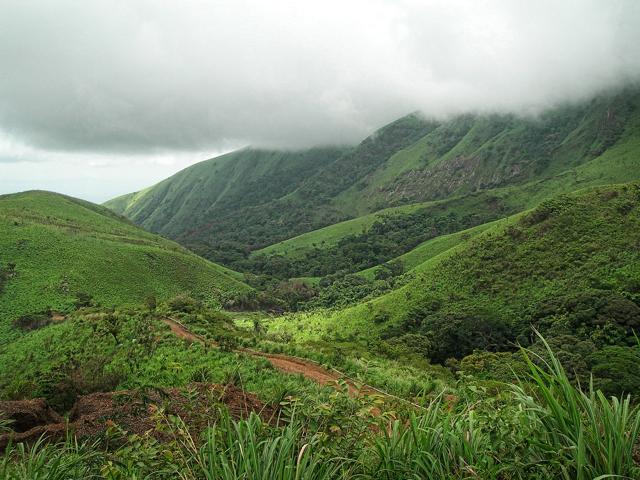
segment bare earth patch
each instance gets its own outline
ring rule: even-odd
[[[195,437],[219,417],[219,408],[224,405],[235,419],[247,418],[253,412],[258,414],[266,421],[272,423],[276,421],[277,411],[274,407],[264,404],[254,395],[231,385],[193,383],[184,388],[154,389],[149,391],[129,390],[91,394],[79,397],[69,414],[68,423],[58,414],[48,407],[43,399],[0,402],[0,418],[14,420],[9,426],[13,431],[0,435],[0,451],[4,450],[10,442],[34,442],[42,436],[53,441],[62,439],[68,430],[78,438],[97,437],[113,425],[128,433],[141,435],[150,434],[160,440],[166,440],[170,435],[157,428],[163,416],[170,415],[181,418]]]

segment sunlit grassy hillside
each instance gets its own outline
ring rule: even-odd
[[[198,257],[177,244],[145,231],[107,209],[90,203],[48,192],[34,191],[0,197],[0,320],[1,338],[6,336],[12,321],[23,315],[55,311],[64,312],[84,293],[102,305],[117,305],[141,303],[149,296],[164,298],[187,292],[216,305],[250,288],[237,279],[237,274]]]
[[[301,341],[355,342],[365,344],[382,340],[421,348],[424,355],[436,361],[467,355],[475,348],[493,350],[510,349],[516,341],[527,342],[531,325],[583,336],[601,346],[632,336],[632,330],[640,325],[640,184],[630,184],[592,188],[572,194],[553,197],[532,210],[504,220],[415,267],[412,279],[400,288],[373,300],[338,312],[321,312],[276,320],[271,326],[273,332],[286,332]],[[416,344],[416,334],[425,342]]]

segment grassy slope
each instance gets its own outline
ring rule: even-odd
[[[504,220],[499,220],[447,235],[442,235],[424,242],[408,252],[386,263],[400,262],[403,267],[403,272],[407,273],[411,271],[428,260],[441,254],[467,240],[481,233],[491,227]],[[356,273],[369,280],[373,280],[377,271],[382,267],[379,265]],[[310,285],[317,285],[320,281],[322,277],[298,277],[290,280],[305,282]],[[286,256],[293,257],[293,252],[283,252]],[[259,252],[266,252],[265,248]]]
[[[323,340],[342,341],[371,338],[389,326],[403,322],[412,310],[432,301],[440,302],[441,310],[433,313],[487,312],[507,323],[523,319],[527,311],[543,300],[595,288],[632,293],[640,282],[640,184],[632,183],[619,186],[599,187],[553,198],[530,212],[513,216],[416,267],[415,278],[406,285],[375,300],[333,313],[321,312],[276,320],[269,326],[272,332],[286,331],[301,341]],[[382,311],[385,315],[385,322],[377,324],[372,321]]]
[[[198,228],[204,228],[207,222],[215,219],[215,213],[219,210],[238,210],[242,207],[259,205],[288,194],[298,186],[302,176],[309,175],[341,154],[342,148],[319,148],[294,152],[245,149],[204,161],[187,168],[154,186],[137,193],[125,195],[106,202],[105,206],[126,216],[145,228],[174,238]],[[268,183],[269,189],[263,188]]]
[[[144,231],[106,209],[92,204],[53,193],[35,191],[0,197],[0,266],[5,267],[10,263],[15,263],[15,275],[8,280],[0,297],[0,324],[3,331],[0,338],[4,336],[11,320],[23,314],[39,312],[49,308],[63,310],[69,307],[78,292],[88,293],[105,306],[139,303],[151,294],[164,298],[185,292],[197,294],[215,303],[249,288],[231,275],[228,270],[198,257],[175,243]]]
[[[106,359],[105,369],[109,371],[126,372],[117,388],[138,388],[142,386],[167,387],[182,386],[192,381],[196,372],[206,372],[206,381],[224,383],[233,373],[242,375],[243,386],[268,401],[274,401],[282,390],[298,391],[308,389],[317,397],[321,396],[321,388],[310,381],[300,377],[281,373],[271,367],[265,360],[214,349],[208,349],[196,344],[187,349],[183,341],[175,337],[164,324],[157,320],[152,321],[148,318],[133,316],[121,323],[120,335],[122,343],[117,345],[111,337],[96,335],[91,326],[101,314],[85,315],[75,313],[67,321],[47,326],[24,335],[0,349],[0,398],[20,392],[38,396],[46,395],[47,381],[58,378],[68,365],[70,359],[76,359],[82,367],[93,359]],[[155,350],[146,353],[143,348],[137,351],[134,343],[127,341],[140,335],[140,330],[136,325],[144,321],[158,343]]]
[[[387,209],[326,227],[267,247],[254,253],[279,254],[292,258],[304,256],[307,251],[316,248],[322,249],[333,246],[342,239],[350,235],[357,235],[370,226],[383,215],[401,215],[427,208],[439,213],[450,212],[478,214],[490,218],[498,218],[533,207],[545,199],[561,193],[566,193],[590,186],[622,183],[640,178],[640,164],[637,160],[640,156],[640,116],[628,124],[627,130],[615,145],[593,160],[546,178],[515,186],[503,187],[469,194],[440,201],[422,203]]]
[[[346,236],[355,234],[366,231],[374,222],[383,220],[385,216],[409,213],[424,206],[420,204],[389,208],[377,212],[341,222],[291,238],[282,242],[277,243],[251,253],[253,256],[261,254],[278,254],[293,258],[304,255],[305,251],[315,248],[324,248],[332,246]]]
[[[408,272],[425,263],[425,262],[470,239],[490,228],[506,220],[499,220],[447,235],[443,235],[426,241],[410,251],[387,263],[400,262],[403,266],[404,272]],[[370,280],[374,278],[376,272],[381,266],[376,266],[357,273]]]

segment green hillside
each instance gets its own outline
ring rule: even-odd
[[[414,113],[388,125],[351,149],[316,149],[298,152],[278,152],[246,149],[197,164],[146,190],[112,200],[106,204],[149,230],[168,236],[200,254],[238,270],[249,270],[259,273],[272,268],[263,259],[254,263],[255,254],[283,254],[297,259],[318,256],[316,251],[334,247],[347,235],[354,235],[350,243],[369,244],[370,239],[360,237],[364,230],[381,227],[388,238],[388,230],[405,230],[404,226],[380,219],[400,214],[405,222],[422,226],[421,233],[405,233],[403,243],[397,249],[375,244],[369,248],[370,263],[358,262],[349,269],[353,272],[397,257],[435,236],[449,234],[530,208],[546,197],[591,185],[625,182],[640,178],[640,169],[634,159],[640,150],[640,95],[636,88],[600,96],[585,103],[560,106],[534,118],[505,115],[465,115],[445,121],[429,121]],[[317,261],[307,261],[279,273],[293,277],[326,275],[344,267],[322,259],[323,268],[316,268]],[[392,211],[386,209],[403,205],[417,205]]]
[[[199,163],[180,172],[152,187],[136,193],[122,196],[105,203],[107,207],[126,216],[144,228],[177,240],[183,244],[195,248],[201,253],[207,246],[214,245],[220,260],[258,244],[264,246],[265,224],[269,217],[262,218],[262,211],[274,202],[287,197],[308,177],[340,156],[344,150],[339,148],[319,148],[301,151],[274,151],[251,149],[244,149]],[[279,219],[288,222],[292,219]]]
[[[407,147],[435,126],[416,115],[409,115],[383,128],[354,148],[320,148],[293,152],[246,149],[194,165],[150,188],[106,202],[105,206],[125,215],[136,223],[152,231],[166,235],[208,258],[230,265],[245,258],[252,251],[305,232],[346,219],[347,215],[326,203],[339,191],[345,188],[358,178],[371,172],[397,150]]]
[[[365,213],[382,206],[438,199],[548,177],[574,167],[599,156],[612,146],[629,130],[637,131],[640,100],[637,90],[629,90],[615,95],[602,95],[582,104],[566,105],[549,110],[535,118],[519,117],[512,115],[462,116],[441,124],[409,148],[399,151],[379,168],[333,199],[334,204],[349,207],[352,212]]]
[[[0,303],[0,339],[4,339],[12,331],[11,322],[24,315],[69,310],[79,297],[90,296],[96,302],[108,306],[143,303],[150,295],[165,299],[183,293],[189,293],[213,304],[219,304],[250,289],[238,279],[236,273],[202,259],[177,244],[145,231],[107,209],[84,201],[48,192],[33,191],[0,197]]]
[[[439,236],[424,242],[408,252],[383,264],[360,271],[358,274],[370,280],[374,278],[379,270],[385,265],[389,265],[393,263],[399,263],[402,267],[402,272],[407,272],[411,271],[425,262],[468,240],[493,227],[503,221],[509,221],[506,219],[487,223],[451,234]]]
[[[253,253],[250,262],[237,264],[242,268],[263,271],[271,270],[286,276],[324,275],[341,270],[355,272],[389,261],[410,251],[422,242],[498,219],[533,207],[545,199],[559,194],[571,192],[584,187],[625,182],[640,178],[640,121],[640,117],[630,122],[616,144],[601,155],[583,164],[548,177],[517,185],[484,190],[433,202],[420,203],[387,209],[323,228],[273,245]]]
[[[493,226],[417,266],[407,284],[372,301],[331,314],[319,313],[284,318],[269,325],[273,332],[285,331],[301,341],[357,342],[385,350],[396,348],[416,349],[432,360],[442,362],[451,357],[460,358],[476,350],[509,350],[516,341],[528,344],[532,325],[557,337],[576,336],[570,343],[588,342],[595,350],[611,345],[634,343],[632,332],[640,327],[640,183],[631,183],[618,186],[598,187],[546,200],[535,209],[512,217]]]
[[[292,259],[302,257],[310,250],[317,248],[325,249],[334,246],[347,236],[367,232],[374,223],[382,221],[387,217],[410,213],[423,207],[418,204],[390,208],[327,226],[271,245],[251,253],[251,258],[260,255],[282,255]]]

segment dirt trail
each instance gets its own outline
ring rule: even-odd
[[[279,354],[272,354],[246,349],[242,350],[250,355],[267,359],[275,368],[284,373],[293,374],[301,374],[305,377],[321,385],[333,385],[337,386],[340,381],[344,381],[348,388],[349,394],[355,396],[363,394],[376,394],[374,390],[365,385],[359,387],[353,381],[338,373],[327,369],[311,361],[295,357]]]
[[[351,380],[336,372],[327,369],[312,361],[281,354],[271,354],[249,349],[243,348],[237,350],[255,357],[259,357],[267,359],[275,368],[284,373],[291,374],[300,374],[309,379],[321,385],[327,385],[336,384],[341,381],[345,382],[351,395],[374,394],[383,392],[377,392],[374,388],[365,385],[359,387]],[[170,318],[165,318],[164,321],[176,336],[187,341],[196,342],[203,344],[208,343],[205,339],[189,331],[184,325]],[[215,346],[214,342],[208,342],[210,344]]]
[[[181,324],[172,319],[166,318],[162,320],[169,326],[173,334],[179,338],[192,342],[202,343],[202,344],[206,343],[204,339],[198,335],[191,332],[185,327]]]

